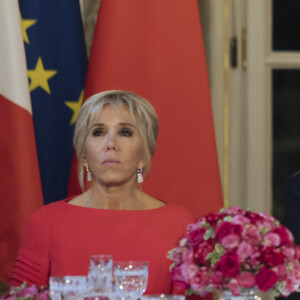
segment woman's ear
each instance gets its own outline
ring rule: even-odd
[[[138,169],[143,169],[145,165],[143,161],[144,160],[140,160],[140,162],[138,164]]]

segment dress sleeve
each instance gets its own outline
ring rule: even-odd
[[[48,285],[49,271],[50,267],[49,250],[49,235],[47,225],[47,216],[45,206],[31,216],[21,242],[21,246],[18,252],[11,277],[11,285],[16,286],[20,285],[25,281],[29,284],[44,285]]]

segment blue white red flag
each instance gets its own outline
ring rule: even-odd
[[[75,0],[21,0],[20,5],[23,37],[25,45],[27,65],[34,124],[43,192],[45,204],[65,197],[68,183],[73,151],[72,140],[74,125],[78,111],[82,103],[87,64],[87,60],[79,1]]]
[[[0,7],[0,126],[0,134],[1,138],[0,147],[0,189],[1,193],[0,204],[0,280],[8,283],[12,268],[20,242],[21,237],[29,216],[43,204],[43,200],[35,141],[31,106],[28,85],[25,54],[19,15],[19,6],[17,0],[0,0]]]

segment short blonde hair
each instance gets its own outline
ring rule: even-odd
[[[109,105],[120,108],[124,105],[128,108],[134,121],[137,123],[137,127],[142,138],[144,149],[143,153],[146,164],[143,168],[143,174],[146,175],[149,173],[151,160],[156,150],[156,143],[159,125],[157,116],[154,107],[146,100],[133,92],[118,90],[110,90],[112,91],[107,91],[96,94],[87,99],[81,108],[78,115],[75,127],[73,142],[74,147],[76,151],[79,164],[78,165],[78,177],[81,188],[84,190],[83,167],[85,152],[85,142],[91,127],[99,117],[104,106]]]

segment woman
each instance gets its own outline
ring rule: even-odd
[[[174,204],[167,204],[143,192],[140,185],[149,171],[151,159],[155,152],[158,129],[158,120],[154,109],[150,103],[134,93],[125,91],[108,91],[94,95],[85,102],[79,113],[75,128],[74,145],[79,163],[79,180],[84,190],[84,177],[91,181],[89,189],[78,196],[44,206],[31,217],[18,253],[11,280],[12,285],[18,285],[24,281],[32,284],[43,285],[48,284],[49,276],[74,275],[86,275],[91,254],[112,254],[115,260],[149,260],[149,276],[147,293],[169,293],[171,285],[169,270],[170,261],[166,257],[168,251],[173,248],[180,237],[184,234],[187,224],[192,222],[192,217],[186,210]]]

